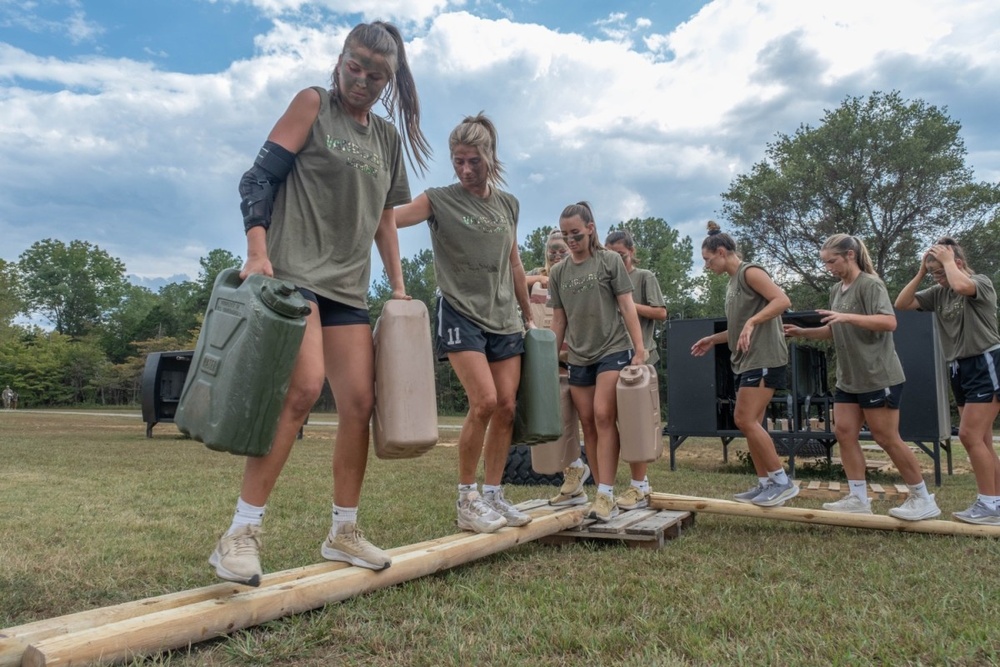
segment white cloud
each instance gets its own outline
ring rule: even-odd
[[[198,259],[215,247],[245,254],[236,181],[297,89],[326,83],[352,19],[344,16],[305,20],[312,10],[391,13],[427,23],[404,32],[423,107],[423,127],[437,154],[426,178],[410,175],[413,192],[452,181],[445,145],[447,133],[462,116],[484,109],[497,122],[510,188],[522,201],[521,238],[537,225],[552,224],[565,203],[590,199],[601,225],[636,216],[659,216],[700,240],[706,218],[717,216],[721,194],[734,177],[762,158],[764,146],[778,132],[792,132],[802,123],[814,124],[847,96],[892,89],[943,107],[963,123],[971,164],[982,179],[1000,179],[1000,145],[994,132],[1000,55],[994,45],[1000,10],[988,2],[875,2],[805,3],[794,0],[717,0],[672,32],[645,35],[641,52],[622,39],[579,35],[506,19],[491,20],[453,9],[462,3],[427,0],[391,3],[254,0],[274,18],[271,29],[255,38],[256,54],[215,73],[194,75],[165,71],[153,63],[116,58],[59,59],[37,55],[0,43],[0,151],[15,158],[0,161],[0,256],[10,260],[40,238],[87,239],[126,261],[128,272],[147,277],[198,274]],[[610,14],[604,27],[624,27],[630,40],[653,23]],[[425,228],[401,233],[404,257],[429,244]]]

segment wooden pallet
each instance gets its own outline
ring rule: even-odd
[[[560,545],[586,540],[615,540],[635,548],[662,548],[667,541],[679,537],[683,530],[694,525],[695,514],[691,512],[647,509],[620,512],[618,516],[608,522],[600,522],[588,518],[579,526],[550,535],[538,540],[540,543]],[[536,499],[517,504],[518,508],[535,516],[541,516],[574,508],[551,507],[546,499]]]
[[[831,499],[835,500],[844,497],[848,492],[848,483],[834,482],[824,482],[817,480],[805,482],[796,479],[794,482],[800,489],[799,497],[808,498]],[[906,498],[910,492],[906,484],[885,484],[869,483],[868,488],[868,496],[872,499]]]

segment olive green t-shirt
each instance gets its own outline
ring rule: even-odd
[[[737,345],[740,333],[748,320],[769,305],[767,299],[752,289],[746,281],[745,275],[748,268],[754,267],[766,271],[760,264],[742,262],[737,271],[730,279],[727,287],[725,299],[725,310],[727,321],[728,344],[731,351],[731,366],[734,373],[739,374],[755,369],[779,367],[787,364],[788,354],[780,317],[776,317],[755,327],[751,335],[749,350],[739,352]]]
[[[837,356],[836,386],[843,391],[856,394],[879,390],[903,383],[905,378],[901,364],[896,353],[892,332],[871,330],[845,323],[832,323],[831,328]],[[844,283],[840,282],[832,286],[830,294],[830,311],[864,315],[894,314],[887,290],[883,282],[874,275],[862,272],[846,289],[842,289]]]
[[[267,238],[268,255],[276,278],[289,281],[325,297],[355,308],[366,308],[370,281],[372,243],[383,211],[411,201],[400,138],[392,124],[371,113],[365,127],[343,112],[339,104],[332,103],[328,91],[316,87],[321,99],[320,109],[304,146],[297,154],[291,172],[278,190]]]
[[[968,277],[977,285],[975,297],[967,297],[941,285],[936,284],[927,289],[917,292],[915,296],[920,309],[935,312],[945,358],[949,361],[975,356],[1000,343],[997,322],[997,298],[994,286],[988,277],[982,274],[974,274]]]
[[[432,214],[428,221],[432,234],[432,243],[438,287],[447,301],[455,310],[487,332],[501,334],[521,333],[523,327],[515,297],[510,257],[516,238],[519,204],[514,195],[494,189],[485,200],[474,196],[458,183],[442,188],[430,188],[425,192],[431,204]]]
[[[568,362],[573,365],[588,366],[613,353],[626,351],[633,348],[618,307],[617,296],[634,290],[620,255],[600,248],[590,257],[577,265],[570,256],[551,268],[549,280],[549,306],[555,309],[563,309],[566,317],[565,340],[569,349]]]
[[[634,288],[633,297],[635,304],[654,307],[665,307],[665,301],[659,285],[655,276],[650,270],[635,268],[629,275]],[[642,333],[644,349],[648,352],[647,364],[656,364],[659,358],[654,336],[656,329],[657,321],[639,316],[639,321]]]

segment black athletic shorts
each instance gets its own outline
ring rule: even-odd
[[[753,369],[736,375],[735,378],[735,384],[737,389],[745,387],[760,387],[762,378],[764,387],[776,390],[786,389],[787,383],[787,366]]]
[[[524,353],[524,333],[502,334],[487,332],[451,307],[443,296],[439,296],[437,303],[436,353],[439,361],[445,361],[449,353],[464,351],[476,351],[484,354],[488,362],[496,362]]]
[[[362,324],[370,325],[369,310],[349,306],[314,293],[308,289],[299,287],[298,290],[305,299],[315,304],[319,311],[320,319],[322,327]]]
[[[904,383],[868,392],[856,393],[845,392],[839,388],[834,389],[834,403],[849,403],[858,404],[862,409],[871,408],[880,408],[885,407],[898,410],[900,406]]]
[[[574,386],[596,386],[597,377],[600,373],[613,371],[617,373],[629,364],[634,355],[634,351],[630,349],[622,352],[612,353],[600,359],[596,363],[584,366],[569,364],[568,368],[569,372],[568,383]]]
[[[959,359],[949,364],[951,386],[958,406],[963,406],[967,403],[991,403],[996,395],[1000,398],[1000,381],[998,381],[998,368],[1000,368],[1000,345],[975,356]]]

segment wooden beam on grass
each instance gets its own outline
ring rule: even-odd
[[[161,611],[34,643],[25,650],[22,664],[27,667],[47,667],[121,661],[135,657],[190,645],[282,617],[303,612],[369,592],[432,574],[565,530],[582,522],[582,510],[570,510],[536,518],[523,528],[504,528],[492,534],[472,534],[447,544],[438,545],[394,557],[391,567],[379,572],[353,567],[316,575],[279,585],[247,590],[223,599],[208,600],[169,610]]]
[[[33,622],[0,630],[0,667],[20,667],[27,646],[45,639],[94,628],[116,622],[209,600],[221,599],[251,590],[248,586],[232,583],[220,583],[208,586],[80,612]],[[324,561],[320,563],[267,574],[262,577],[260,588],[284,584],[320,574],[341,570],[350,567],[348,563]],[[468,536],[466,532],[387,550],[392,558],[417,550],[453,542]]]
[[[653,492],[650,499],[650,507],[668,510],[698,512],[755,518],[902,532],[1000,538],[1000,526],[989,526],[961,523],[956,521],[936,520],[906,521],[883,515],[869,515],[790,507],[763,507],[733,501]]]

